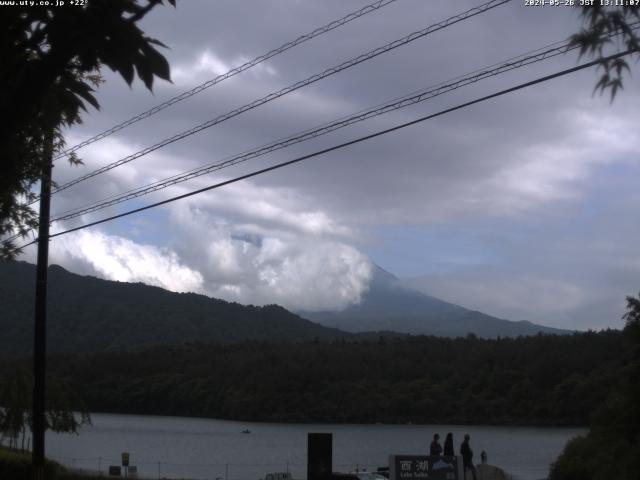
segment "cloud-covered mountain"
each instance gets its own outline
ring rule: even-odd
[[[364,253],[381,260],[391,271],[418,277],[430,271],[426,293],[505,318],[544,322],[553,317],[554,326],[580,329],[621,328],[626,296],[637,292],[640,269],[637,252],[640,222],[629,221],[628,213],[640,208],[637,185],[640,174],[640,136],[628,133],[640,109],[640,82],[628,81],[614,103],[605,95],[591,95],[600,74],[591,70],[555,79],[548,87],[526,89],[316,158],[274,174],[262,175],[111,223],[59,237],[51,243],[51,261],[77,272],[116,280],[152,284],[175,291],[192,291],[245,304],[277,303],[296,310],[341,309],[358,300],[369,281]],[[198,169],[404,96],[513,59],[555,41],[563,41],[581,27],[573,9],[526,9],[510,3],[451,26],[221,123],[56,194],[53,215],[98,202],[146,184]],[[303,0],[275,2],[180,2],[180,8],[157,8],[144,22],[144,31],[171,47],[163,51],[171,66],[173,83],[158,82],[152,93],[138,84],[131,88],[116,72],[102,71],[105,82],[96,93],[102,108],[83,115],[83,122],[64,132],[70,147],[270,50],[352,12],[365,2],[323,2]],[[291,50],[79,151],[83,167],[59,161],[52,175],[60,185],[277,91],[342,62],[476,6],[480,2],[435,0],[393,3]],[[163,200],[384,129],[576,65],[579,52],[568,52],[396,111],[154,193],[137,201],[148,203]],[[104,218],[101,210],[71,222],[54,222],[54,232]],[[26,247],[23,259],[35,262],[35,247]]]
[[[135,350],[157,345],[178,345],[186,343],[218,343],[229,344],[247,341],[263,341],[292,342],[349,338],[354,335],[318,325],[302,318],[277,305],[259,307],[242,305],[191,293],[177,293],[139,283],[115,282],[72,273],[58,266],[49,266],[48,291],[48,352],[89,352]],[[24,262],[0,263],[0,355],[24,355],[31,352],[33,337],[35,266]]]
[[[466,335],[470,333],[483,337],[534,335],[539,332],[548,333],[567,333],[567,331],[543,326],[526,321],[509,321],[464,308],[441,300],[405,286],[398,278],[376,265],[369,290],[365,293],[361,302],[339,312],[297,312],[302,316],[318,323],[350,332],[377,331],[392,331],[401,333],[422,334],[453,337]]]
[[[464,336],[471,332],[482,337],[532,335],[540,332],[561,334],[565,331],[539,326],[528,322],[513,322],[496,318],[449,303],[405,287],[396,277],[376,266],[370,287],[361,302],[338,313],[324,312],[295,314],[278,305],[246,306],[192,293],[177,293],[144,284],[112,281],[74,274],[54,264],[49,270],[48,311],[48,350],[52,352],[88,352],[134,350],[157,345],[177,345],[194,342],[231,344],[245,341],[284,342],[377,338],[375,331],[452,336]],[[0,263],[0,348],[0,352],[10,355],[26,355],[32,350],[35,266],[26,262]]]

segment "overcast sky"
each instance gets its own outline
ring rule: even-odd
[[[75,272],[123,281],[141,281],[177,291],[192,291],[243,303],[278,303],[295,310],[340,309],[360,300],[368,285],[374,263],[431,295],[499,317],[575,329],[621,327],[626,297],[640,290],[639,221],[640,144],[637,119],[640,97],[636,63],[634,73],[614,102],[591,93],[598,78],[594,69],[580,72],[474,106],[298,164],[134,216],[52,239],[50,260]],[[528,7],[517,0],[423,38],[232,119],[52,197],[53,215],[244,151],[567,38],[581,26],[576,9],[568,7]],[[70,146],[250,59],[359,8],[370,2],[337,0],[208,1],[190,0],[155,9],[141,24],[144,31],[166,44],[174,83],[158,82],[152,94],[138,81],[131,87],[107,69],[99,95],[102,110],[86,113],[84,124],[67,132]],[[79,152],[86,166],[72,167],[57,161],[53,177],[62,183],[365,52],[482,3],[478,1],[399,0],[386,7],[295,48]],[[77,220],[53,225],[56,231],[185,192],[368,134],[578,64],[576,55],[567,55],[533,65],[250,161]],[[33,261],[36,249],[29,247],[22,258]]]

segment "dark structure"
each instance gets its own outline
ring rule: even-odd
[[[308,433],[308,440],[307,480],[330,480],[332,472],[332,433]]]

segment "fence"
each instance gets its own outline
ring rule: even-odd
[[[134,461],[130,464],[137,467],[137,479],[178,479],[201,480],[256,480],[263,479],[267,473],[278,472],[290,472],[294,479],[302,479],[307,477],[307,463],[282,462],[278,463],[258,463],[254,464],[242,463],[204,463],[200,464],[174,463],[149,460],[145,461]],[[107,476],[110,465],[121,465],[121,458],[97,457],[88,457],[82,458],[70,457],[48,456],[73,471],[97,473]],[[366,471],[374,471],[382,465],[371,465],[360,463],[351,463],[349,464],[333,464],[333,470],[345,472]]]

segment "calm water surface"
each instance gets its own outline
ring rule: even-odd
[[[432,435],[437,432],[443,437],[448,431],[453,432],[457,451],[464,434],[469,432],[475,460],[479,461],[480,451],[486,450],[490,463],[503,468],[520,480],[537,480],[546,477],[549,465],[561,451],[566,441],[585,430],[573,428],[551,428],[426,425],[288,424],[240,422],[193,418],[102,414],[93,414],[93,426],[83,427],[78,435],[60,435],[48,433],[46,439],[47,455],[68,466],[105,472],[109,465],[119,465],[121,452],[130,452],[130,464],[138,467],[139,477],[238,480],[257,480],[270,472],[291,471],[295,479],[306,479],[307,432],[333,432],[333,455],[334,471],[351,471],[357,468],[373,469],[386,465],[390,454],[426,454]],[[251,430],[250,434],[241,433],[246,429]]]

